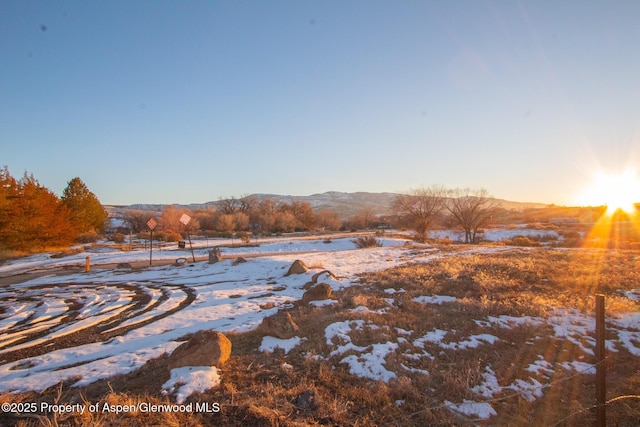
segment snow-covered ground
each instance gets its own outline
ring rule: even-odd
[[[67,258],[53,259],[45,255],[36,255],[0,266],[1,276],[42,269],[46,274],[30,281],[0,288],[0,355],[19,349],[26,349],[99,325],[114,336],[105,341],[48,351],[38,356],[0,365],[0,391],[39,391],[70,378],[78,378],[77,386],[138,369],[148,360],[173,351],[180,343],[176,339],[200,330],[247,331],[256,328],[263,318],[300,299],[312,274],[324,269],[331,271],[336,278],[327,275],[321,279],[336,289],[355,285],[356,274],[449,255],[430,247],[406,248],[402,239],[381,238],[382,247],[358,250],[349,237],[317,240],[262,241],[259,247],[224,249],[222,254],[234,256],[268,254],[237,265],[228,260],[213,264],[198,262],[182,266],[166,265],[137,270],[114,270],[96,269],[86,274],[80,267],[77,273],[56,276],[55,268],[82,264],[89,253],[93,264],[148,261],[148,252],[127,252],[103,250],[96,253],[81,252]],[[499,338],[486,332],[453,342],[447,339],[450,331],[436,329],[420,337],[413,331],[399,331],[401,338],[364,347],[354,346],[349,335],[358,329],[380,327],[363,319],[335,323],[326,327],[325,336],[328,344],[335,346],[331,358],[350,352],[339,360],[355,375],[388,382],[399,374],[385,367],[385,358],[403,345],[410,344],[414,351],[404,354],[406,371],[429,375],[411,366],[411,360],[437,357],[424,349],[426,343],[457,351],[496,343]],[[593,373],[593,366],[582,361],[554,366],[540,354],[540,359],[529,367],[532,376],[501,387],[490,367],[486,366],[482,384],[471,390],[478,397],[477,401],[443,402],[450,410],[485,418],[496,413],[487,400],[497,393],[509,390],[519,393],[528,400],[540,397],[544,387],[536,378],[551,377],[557,369]],[[490,317],[475,320],[479,326],[509,328],[525,323],[550,325],[556,336],[574,342],[590,355],[595,345],[591,336],[595,327],[591,319],[575,310],[559,308],[547,317]],[[206,389],[220,381],[215,367],[175,370],[164,387],[182,402],[192,391]],[[607,343],[612,351],[623,347],[640,358],[640,313],[629,313],[609,322],[619,339]],[[266,336],[258,351],[290,350],[306,338],[301,336],[286,341]],[[425,295],[414,300],[423,304],[448,304],[457,302],[455,298],[447,295]],[[306,274],[285,276],[287,269],[296,258],[314,268]],[[510,251],[508,247],[478,247],[464,247],[457,255]],[[154,259],[173,260],[180,256],[188,258],[189,251],[164,250],[154,253]],[[389,289],[387,301],[391,308],[400,290]],[[638,291],[625,294],[629,299],[637,299]],[[358,307],[354,312],[368,313],[368,307]],[[208,249],[200,247],[197,255],[206,255]]]
[[[261,238],[255,242],[258,246],[238,246],[239,239],[193,239],[192,244],[195,257],[203,259],[213,247],[222,247],[224,256],[240,256],[302,252],[331,252],[356,249],[352,241],[354,237],[346,237],[339,235],[334,238],[327,237],[319,238],[306,237],[272,238]],[[149,261],[150,254],[148,249],[139,249],[132,251],[123,251],[124,244],[83,250],[71,255],[60,258],[53,258],[47,253],[34,255],[8,262],[0,266],[0,277],[15,274],[55,268],[84,266],[88,255],[92,265],[142,262]],[[521,228],[487,229],[483,235],[486,241],[498,241],[519,236],[545,236],[561,239],[556,231]],[[151,257],[153,262],[173,261],[181,257],[191,260],[191,252],[188,242],[185,249],[177,249],[177,243],[155,242]],[[448,238],[454,241],[464,241],[464,233],[460,231],[439,230],[429,232],[432,238]],[[411,240],[411,232],[407,232],[406,240],[379,237],[378,240],[385,246],[397,246]]]
[[[260,252],[282,254],[248,259],[246,263],[234,265],[230,259],[214,264],[199,262],[179,267],[172,265],[152,267],[142,270],[107,270],[97,268],[86,274],[81,268],[76,274],[55,275],[56,267],[82,264],[87,253],[82,252],[63,259],[54,259],[42,254],[28,257],[22,262],[4,264],[0,270],[5,277],[8,273],[50,269],[52,273],[26,282],[0,288],[0,354],[32,347],[98,325],[109,327],[103,332],[113,332],[130,327],[134,329],[106,341],[51,351],[39,356],[0,366],[0,389],[13,391],[42,390],[66,378],[80,376],[79,385],[137,369],[150,359],[172,351],[180,344],[176,339],[198,330],[245,331],[255,328],[264,317],[274,314],[280,308],[302,297],[302,288],[310,279],[308,274],[283,276],[293,261],[301,257],[308,266],[320,266],[333,272],[340,280],[327,279],[335,289],[348,286],[356,273],[397,265],[403,252],[393,245],[403,246],[404,240],[382,239],[384,247],[359,251],[350,239],[342,238],[330,242],[302,240],[263,244],[259,247],[224,250],[223,255],[246,255]],[[91,255],[93,264],[145,261],[149,252],[102,252]],[[158,254],[156,259],[172,259],[186,254],[182,251],[165,251]],[[75,306],[80,307],[76,316],[71,316]]]

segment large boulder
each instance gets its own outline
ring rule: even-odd
[[[325,300],[331,298],[332,290],[331,286],[325,283],[321,283],[312,287],[303,294],[302,299],[302,303],[307,303],[311,301],[316,301]]]
[[[286,312],[286,315],[278,315],[264,318],[260,326],[260,330],[264,335],[273,336],[282,339],[289,339],[295,336],[299,333],[299,327],[293,320],[290,314]]]
[[[219,248],[215,248],[210,251],[209,252],[209,264],[213,264],[222,261],[222,257],[221,252]]]
[[[196,333],[186,342],[177,347],[170,356],[168,364],[169,369],[186,366],[219,366],[225,363],[230,357],[232,344],[229,339],[223,334],[217,331],[200,331]]]
[[[306,273],[309,269],[305,264],[305,263],[300,260],[295,260],[285,275],[286,276],[288,276],[292,274],[302,274]]]
[[[247,263],[247,259],[243,257],[239,256],[241,257],[237,257],[233,262],[232,265],[235,266],[242,263]]]

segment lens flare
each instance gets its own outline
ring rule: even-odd
[[[583,193],[579,198],[580,204],[587,206],[607,206],[607,213],[612,214],[620,210],[626,213],[631,213],[635,211],[635,204],[640,202],[640,180],[634,171],[630,170],[626,170],[620,173],[614,174],[601,172],[596,175],[592,184]]]

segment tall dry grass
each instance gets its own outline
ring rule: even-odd
[[[332,425],[343,426],[416,425],[471,426],[508,425],[515,426],[548,425],[579,426],[593,423],[595,396],[594,376],[559,368],[563,362],[593,362],[589,341],[580,344],[556,337],[550,325],[536,322],[503,328],[485,322],[491,316],[527,316],[543,318],[560,306],[591,315],[594,293],[607,294],[607,315],[640,310],[638,303],[620,295],[621,290],[639,289],[640,256],[637,252],[590,250],[556,250],[540,248],[521,248],[508,251],[461,256],[449,246],[443,247],[440,258],[362,275],[358,285],[333,292],[339,303],[321,308],[298,304],[289,311],[305,339],[290,352],[258,353],[262,338],[259,331],[228,334],[233,344],[233,356],[221,370],[221,385],[187,400],[218,402],[222,410],[217,414],[95,414],[54,420],[60,425],[162,425],[289,426]],[[169,399],[160,395],[160,385],[169,378],[165,357],[151,361],[138,371],[78,389],[67,383],[60,400],[70,402],[82,400],[124,402],[145,400],[165,403]],[[364,347],[387,342],[397,343],[399,349],[386,357],[384,367],[397,375],[387,383],[353,376],[342,358],[360,353],[351,350],[341,354],[331,354],[337,347],[326,343],[325,330],[329,324],[360,319],[363,328],[350,330],[349,337],[354,345]],[[607,353],[608,398],[636,394],[640,388],[640,359],[620,347]],[[486,398],[471,390],[483,383],[489,367],[502,387],[522,381],[540,381],[539,396],[532,400],[508,387]],[[441,343],[453,345],[480,333],[498,336],[498,342],[465,349],[452,349],[431,341],[418,348],[413,340],[437,329],[448,331]],[[632,426],[640,419],[640,403],[632,398],[612,403],[606,408],[610,425]],[[466,400],[479,401],[488,400],[498,414],[485,421],[447,409],[445,401],[460,403]],[[48,425],[52,418],[14,418],[5,416],[0,421],[4,425]],[[2,395],[0,400],[56,399],[57,389],[53,388],[40,394]],[[456,301],[439,305],[417,303],[413,298],[428,295],[456,296]],[[551,371],[532,372],[527,369],[542,358],[554,367]],[[608,339],[614,340],[618,337],[609,333]]]

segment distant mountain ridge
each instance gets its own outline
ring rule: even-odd
[[[330,191],[324,193],[314,194],[307,196],[300,196],[269,194],[257,193],[248,196],[255,197],[260,201],[270,199],[278,202],[289,203],[293,201],[308,202],[316,211],[323,210],[328,210],[336,212],[344,219],[348,218],[366,209],[370,210],[374,215],[387,215],[392,213],[392,204],[398,193],[383,192],[379,193],[363,192],[344,192]],[[211,201],[206,203],[196,204],[135,204],[127,206],[117,206],[119,208],[154,211],[162,211],[166,205],[193,210],[210,208],[212,206],[218,207],[221,201]],[[548,204],[527,202],[517,202],[500,199],[495,199],[506,209],[514,209],[518,210],[548,207]]]

